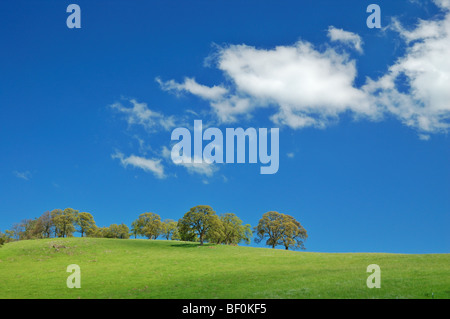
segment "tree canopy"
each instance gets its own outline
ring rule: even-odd
[[[177,238],[179,237],[178,232],[178,222],[174,220],[170,219],[167,219],[162,222],[162,226],[161,235],[167,240]]]
[[[204,205],[199,205],[194,207],[193,207],[178,221],[180,236],[181,238],[192,237],[193,233],[197,235],[201,245],[203,245],[205,238],[218,227],[220,227],[220,221],[214,210],[210,206]]]
[[[155,239],[161,234],[162,228],[162,224],[161,217],[157,214],[151,212],[147,212],[140,215],[132,229],[136,228],[136,233],[151,239]]]
[[[51,212],[51,216],[53,221],[55,236],[60,237],[68,237],[72,236],[75,231],[74,223],[77,219],[78,211],[71,208],[67,208],[63,210],[59,209],[56,209]]]
[[[160,236],[167,240],[178,240],[198,242],[202,245],[206,242],[216,244],[236,245],[242,242],[249,244],[254,234],[256,243],[264,241],[266,245],[273,247],[282,246],[286,249],[304,249],[304,242],[308,236],[303,226],[292,216],[274,211],[264,213],[257,226],[253,230],[249,224],[245,224],[236,214],[228,212],[217,215],[210,205],[199,205],[191,208],[177,221],[170,219],[162,220],[158,214],[151,212],[141,213],[138,218],[131,223],[131,229],[125,224],[112,224],[107,227],[98,227],[91,213],[83,212],[70,208],[53,210],[44,212],[39,218],[31,219],[25,219],[18,223],[13,224],[12,228],[0,234],[0,244],[16,240],[32,239],[56,237],[72,237],[75,231],[80,232],[80,236],[127,239],[131,236],[143,236],[149,239],[156,239]]]
[[[84,212],[80,212],[82,213],[79,213],[76,220],[76,224],[78,225],[79,229],[78,231],[81,233],[81,237],[83,237],[83,235],[93,231],[96,225],[93,217],[90,213]]]
[[[219,215],[219,221],[214,229],[209,232],[207,237],[209,241],[219,244],[232,244],[236,245],[243,241],[249,244],[252,236],[252,232],[251,227],[249,224],[244,225],[241,219],[233,213],[227,213]]]
[[[299,248],[304,249],[304,245],[303,241],[307,239],[307,233],[300,223],[291,216],[274,211],[271,211],[264,214],[263,215],[255,229],[256,236],[255,241],[260,242],[266,239],[266,245],[272,246],[273,249],[278,245],[283,245],[287,251],[290,248],[295,249]]]

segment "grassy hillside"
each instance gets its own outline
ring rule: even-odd
[[[298,252],[260,248],[213,245],[200,246],[195,243],[163,241],[78,238],[22,241],[9,243],[0,248],[0,298],[240,298],[431,298],[432,291],[435,298],[450,298],[450,254],[416,255],[353,253],[342,254]],[[366,267],[370,264],[378,264],[381,268],[381,289],[369,289],[366,285]],[[81,269],[81,289],[69,289],[66,285],[67,274],[66,269],[69,264],[78,264]]]

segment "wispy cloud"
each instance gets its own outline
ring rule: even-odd
[[[125,106],[121,103],[115,103],[109,106],[120,113],[125,115],[125,118],[129,125],[139,125],[149,130],[149,132],[156,133],[161,130],[169,130],[184,123],[188,128],[187,117],[198,116],[198,113],[188,109],[186,113],[178,122],[173,116],[167,116],[162,113],[151,110],[146,103],[138,102],[134,99],[131,99],[126,101],[132,106]],[[138,143],[138,155],[133,154],[129,156],[125,156],[122,152],[117,151],[110,156],[114,159],[119,159],[121,164],[125,167],[132,166],[154,174],[158,178],[164,178],[170,175],[165,173],[165,168],[163,164],[163,160],[173,164],[170,156],[170,152],[165,146],[161,153],[155,152],[156,146],[154,145],[150,146],[143,138],[136,134],[132,136]],[[195,174],[210,177],[218,170],[217,166],[206,163],[196,163],[181,163],[180,166],[185,168],[191,174]],[[187,89],[197,93],[210,97],[214,97],[216,93],[208,93],[188,80],[185,83]],[[147,153],[151,153],[154,155],[150,158]],[[208,123],[203,126],[207,127]]]
[[[16,177],[21,179],[26,180],[28,181],[32,176],[32,174],[28,171],[22,171],[24,172],[17,171],[13,171],[13,173]]]
[[[140,125],[149,130],[160,129],[169,130],[177,126],[174,116],[168,116],[156,111],[151,110],[146,103],[141,103],[134,99],[130,99],[125,102],[131,104],[131,107],[124,106],[123,104],[119,102],[113,103],[110,107],[120,113],[124,115],[129,125]]]
[[[361,38],[359,35],[352,32],[346,31],[342,29],[335,28],[334,26],[330,26],[328,30],[328,36],[332,42],[340,42],[344,44],[349,45],[354,48],[354,49],[360,53],[364,52],[363,51],[362,46],[363,43]]]
[[[171,151],[165,146],[163,146],[161,154],[167,160],[175,165],[183,167],[191,174],[196,174],[203,175],[209,177],[213,176],[215,172],[216,172],[220,169],[216,164],[203,161],[200,163],[196,163],[194,159],[186,157],[182,162],[178,163],[174,163],[171,158]]]
[[[208,100],[216,100],[221,98],[229,91],[222,86],[216,86],[210,87],[203,85],[199,84],[192,78],[185,78],[183,83],[178,83],[173,80],[168,81],[164,82],[157,76],[156,80],[160,85],[163,90],[176,92],[183,91],[188,92],[201,97]]]
[[[134,155],[131,155],[127,157],[122,153],[117,150],[111,157],[114,159],[119,159],[122,165],[126,167],[130,165],[141,169],[145,171],[153,173],[156,177],[161,179],[166,177],[163,166],[161,163],[161,159],[146,158]]]
[[[420,140],[426,141],[430,140],[430,135],[424,134],[420,134],[418,135]]]

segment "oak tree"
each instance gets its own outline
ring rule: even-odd
[[[200,242],[200,245],[203,245],[204,241],[208,234],[208,232],[212,232],[215,227],[219,227],[220,221],[214,210],[210,206],[204,205],[197,205],[199,206],[192,207],[178,222],[181,239],[187,235],[196,234]]]
[[[274,211],[271,211],[264,214],[255,228],[256,236],[255,241],[260,242],[266,238],[266,245],[272,246],[273,249],[278,245],[283,245],[287,251],[290,248],[294,249],[299,248],[304,249],[303,240],[307,239],[307,233],[303,226],[291,216]]]
[[[139,234],[143,236],[145,236],[150,239],[155,239],[160,235],[162,228],[162,224],[160,216],[157,214],[149,212],[141,214],[137,220],[136,226],[139,230]]]
[[[164,237],[164,238],[168,240],[172,238],[172,240],[174,235],[178,230],[178,225],[177,221],[171,219],[167,219],[162,222],[162,229],[161,233]]]
[[[78,214],[76,222],[79,228],[79,232],[81,233],[81,237],[93,230],[95,226],[95,222],[93,217],[91,213],[86,212],[82,212]]]

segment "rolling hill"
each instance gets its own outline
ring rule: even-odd
[[[450,298],[450,254],[431,254],[417,255],[374,253],[323,253],[301,252],[239,246],[209,245],[201,246],[197,243],[161,240],[85,238],[54,238],[48,239],[21,241],[5,244],[0,250],[0,298],[142,298],[157,298],[161,299],[184,298],[190,299],[217,298],[222,299],[329,298]],[[381,269],[381,288],[367,289],[366,281],[369,274],[365,271],[369,264],[378,264]],[[69,264],[78,264],[81,270],[81,288],[67,289],[66,280],[70,274],[66,271]]]

